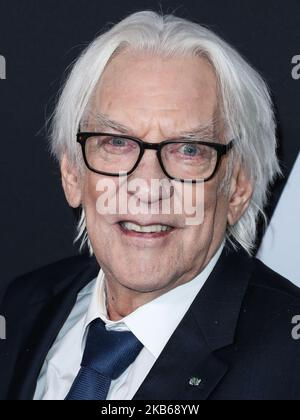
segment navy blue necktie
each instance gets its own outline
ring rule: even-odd
[[[143,347],[136,337],[130,332],[107,331],[104,322],[100,319],[96,319],[90,325],[80,371],[74,381],[66,400],[106,400],[111,381],[116,379],[133,363]]]

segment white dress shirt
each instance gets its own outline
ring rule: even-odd
[[[77,301],[74,307],[47,356],[39,376],[34,398],[36,400],[64,400],[70,389],[74,380],[79,372],[84,350],[88,327],[91,322],[99,317],[105,322],[107,330],[124,331],[130,330],[144,346],[137,358],[120,377],[112,381],[108,395],[106,400],[131,400],[143,382],[159,356],[206,281],[221,255],[224,246],[224,242],[217,252],[202,272],[191,281],[172,290],[144,305],[119,321],[112,321],[108,319],[106,304],[105,281],[105,275],[101,269],[98,277],[86,286],[78,295]]]

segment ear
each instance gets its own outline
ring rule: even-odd
[[[66,198],[68,202],[71,207],[76,208],[80,206],[82,198],[81,186],[80,182],[79,171],[75,165],[71,165],[65,153],[61,162],[61,166],[62,184]]]
[[[239,164],[235,169],[231,182],[231,186],[229,198],[228,213],[228,222],[230,226],[235,225],[245,212],[248,207],[253,194],[253,188],[248,177]]]

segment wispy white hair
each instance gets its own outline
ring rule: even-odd
[[[83,52],[75,63],[63,87],[52,119],[50,140],[51,151],[59,162],[65,152],[71,164],[83,165],[79,147],[76,143],[76,134],[100,77],[111,58],[125,48],[170,56],[187,55],[198,55],[206,57],[214,68],[218,83],[220,107],[222,111],[223,123],[226,127],[226,142],[235,137],[237,143],[231,154],[231,162],[241,162],[252,184],[254,193],[247,211],[235,225],[227,227],[227,238],[233,243],[240,244],[250,255],[254,247],[256,236],[258,215],[265,217],[264,209],[268,196],[268,190],[271,183],[280,172],[280,168],[276,154],[276,127],[273,107],[268,88],[261,76],[254,70],[236,50],[209,29],[198,24],[172,15],[160,15],[152,11],[142,11],[129,16],[96,38]],[[93,252],[86,230],[86,221],[83,207],[78,227],[77,240],[81,239],[81,249],[87,241],[91,253]]]

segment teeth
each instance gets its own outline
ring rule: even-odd
[[[121,222],[122,227],[127,230],[142,233],[156,233],[170,231],[172,227],[168,226],[159,224],[146,226],[141,226],[134,223],[128,222]]]

